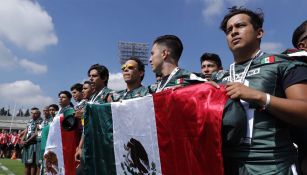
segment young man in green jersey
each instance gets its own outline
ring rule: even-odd
[[[178,67],[178,63],[182,53],[183,49],[183,45],[181,41],[177,36],[173,35],[164,35],[157,38],[153,43],[151,54],[149,61],[151,65],[152,69],[154,73],[162,75],[162,78],[160,82],[149,87],[150,92],[159,92],[171,88],[183,86],[196,82],[205,81],[205,80],[186,70],[182,69]]]
[[[31,113],[32,119],[27,123],[27,127],[23,132],[23,134],[21,138],[21,143],[23,147],[22,154],[22,161],[25,165],[25,175],[36,175],[37,173],[37,168],[39,164],[39,160],[36,155],[38,153],[37,146],[37,132],[36,132],[39,126],[43,121],[43,120],[40,116],[40,112],[38,108],[34,107],[32,108],[31,109]]]
[[[145,96],[149,93],[147,88],[141,84],[142,81],[145,75],[145,67],[143,62],[139,59],[135,57],[131,57],[121,67],[124,81],[126,82],[127,87],[125,90],[121,90],[113,93],[109,96],[108,102],[114,102],[122,100],[135,98]]]
[[[234,62],[230,67],[229,71],[220,72],[215,75],[215,80],[221,83],[225,83],[227,94],[231,99],[240,100],[245,109],[245,114],[236,114],[238,115],[247,115],[247,131],[245,136],[241,140],[241,144],[234,146],[224,146],[223,150],[224,158],[225,174],[237,174],[241,175],[254,174],[264,174],[269,175],[278,174],[282,175],[287,174],[296,174],[297,151],[293,145],[290,135],[289,128],[289,124],[302,125],[306,123],[307,119],[307,77],[300,74],[307,75],[307,64],[293,60],[286,56],[269,54],[265,53],[260,50],[260,44],[264,32],[262,28],[263,22],[263,13],[259,12],[254,12],[248,9],[232,7],[221,23],[221,28],[226,35],[228,46],[234,57]]]
[[[200,59],[201,67],[201,76],[207,80],[211,80],[211,77],[213,73],[223,69],[222,64],[222,63],[219,56],[217,54],[213,53],[207,53],[207,52],[203,54]]]

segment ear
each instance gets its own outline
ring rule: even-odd
[[[260,39],[262,38],[264,34],[264,30],[262,28],[258,28],[260,29],[257,29],[257,38]]]
[[[165,60],[168,56],[169,55],[169,51],[167,49],[163,49],[161,54],[163,59]]]
[[[140,77],[144,76],[144,72],[142,71],[140,71]]]
[[[106,81],[107,81],[107,77],[105,77],[101,80],[103,80],[105,86],[107,84]]]
[[[297,48],[300,50],[306,50],[307,46],[307,43],[301,42],[300,41],[297,45]]]

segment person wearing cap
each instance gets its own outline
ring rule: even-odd
[[[221,30],[225,33],[228,46],[234,58],[234,63],[231,64],[229,70],[217,73],[213,80],[225,84],[227,94],[230,98],[241,102],[245,109],[244,113],[238,113],[236,116],[246,115],[247,119],[246,126],[247,130],[239,145],[227,145],[223,144],[224,171],[226,175],[236,175],[259,174],[273,175],[297,174],[296,164],[297,160],[297,152],[292,142],[289,129],[290,124],[297,125],[306,125],[307,121],[307,82],[307,76],[302,77],[297,74],[298,67],[302,68],[305,76],[307,73],[307,64],[291,59],[284,55],[277,55],[265,53],[260,50],[260,44],[264,31],[262,27],[263,23],[263,14],[261,11],[255,12],[243,7],[232,7],[224,17],[220,26]]]
[[[285,50],[282,54],[285,54],[297,60],[307,62],[307,20],[306,20],[300,24],[294,31],[292,35],[292,43],[294,47],[295,48]]]
[[[36,150],[37,136],[37,132],[36,132],[39,126],[43,121],[43,120],[40,116],[40,112],[38,108],[34,107],[32,108],[31,109],[31,113],[32,119],[27,123],[27,127],[26,128],[23,132],[23,134],[21,138],[21,143],[23,146],[22,157],[22,161],[25,165],[25,174],[30,175],[36,175],[37,171],[37,167],[39,166],[39,160],[36,155],[40,153]]]
[[[157,37],[153,44],[151,51],[151,55],[149,61],[151,66],[154,73],[162,75],[162,79],[157,86],[149,86],[149,88],[156,88],[154,89],[150,89],[150,92],[159,92],[171,88],[179,87],[188,85],[194,83],[198,83],[205,80],[197,76],[189,71],[182,69],[178,67],[178,63],[181,56],[183,50],[183,46],[181,40],[177,36],[173,35],[165,35]]]
[[[296,60],[307,62],[307,20],[306,20],[300,24],[294,31],[292,35],[292,43],[294,47],[293,49],[288,49],[282,53],[285,54]],[[294,143],[298,146],[298,156],[299,160],[298,161],[299,169],[303,175],[307,175],[307,130],[305,127],[301,127],[293,126],[291,129],[291,134],[293,138]],[[301,76],[306,76],[302,71],[302,73],[298,72]]]
[[[201,67],[201,71],[202,77],[209,81],[210,80],[211,80],[212,73],[216,72],[223,69],[222,64],[220,58],[217,54],[213,53],[204,53],[200,58]]]
[[[298,26],[295,30],[292,37],[292,43],[294,47],[300,50],[304,50],[307,51],[307,20],[306,20]]]
[[[131,57],[121,67],[124,81],[126,82],[127,88],[124,90],[122,90],[111,93],[108,100],[110,102],[114,102],[129,99],[145,96],[148,94],[148,88],[147,88],[141,84],[142,81],[145,75],[145,67],[142,61],[139,59],[135,57]]]

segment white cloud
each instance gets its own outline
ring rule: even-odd
[[[21,59],[21,60],[10,51],[12,50],[8,49],[0,40],[0,68],[6,69],[7,70],[11,70],[15,69],[19,67],[23,68],[27,71],[31,73],[37,74],[41,74],[46,73],[48,69],[46,65],[39,64],[34,62],[27,59]]]
[[[1,68],[12,69],[10,68],[15,67],[15,62],[16,64],[17,59],[5,45],[0,41],[0,66]]]
[[[108,86],[110,89],[115,90],[119,90],[126,89],[126,84],[123,78],[122,73],[110,73],[109,77]]]
[[[22,81],[17,81],[10,83],[8,83],[0,84],[0,95],[1,101],[6,101],[8,105],[10,103],[15,103],[19,105],[32,106],[37,106],[41,107],[47,105],[49,105],[54,102],[52,98],[47,96],[44,96],[42,91],[39,85],[37,85],[28,80],[20,80]]]
[[[226,2],[227,3],[231,6],[229,7],[234,6],[236,6],[241,7],[239,6],[244,6],[250,1],[248,0],[225,0]]]
[[[58,40],[56,35],[54,31],[54,26],[52,22],[52,18],[48,14],[36,1],[24,0],[1,0],[0,11],[0,37],[8,40],[18,46],[26,49],[30,51],[38,51],[43,49],[47,46],[57,44]]]
[[[216,20],[216,16],[217,17],[221,15],[226,12],[225,11],[226,7],[229,8],[233,6],[239,6],[237,7],[244,6],[250,1],[246,0],[202,0],[203,2],[202,16],[203,16],[205,24],[206,23],[210,23]],[[186,2],[188,3],[187,0]]]
[[[42,65],[28,60],[26,59],[21,59],[19,63],[21,67],[22,67],[28,71],[33,72],[35,74],[39,74],[46,73],[47,71],[47,67],[46,65]]]
[[[212,22],[214,17],[220,15],[223,11],[224,5],[224,1],[222,0],[204,0],[204,6],[202,10],[202,13],[204,20],[205,23],[210,23]]]
[[[283,51],[284,47],[282,43],[272,42],[263,42],[261,45],[261,49],[266,52],[271,53],[281,53]]]

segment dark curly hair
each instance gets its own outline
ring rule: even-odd
[[[264,14],[261,9],[259,9],[256,11],[255,12],[243,7],[240,7],[234,6],[230,8],[228,14],[225,15],[220,25],[220,29],[226,33],[227,31],[227,23],[230,18],[238,14],[245,14],[249,16],[250,17],[250,21],[254,29],[256,30],[263,27],[264,18]]]

